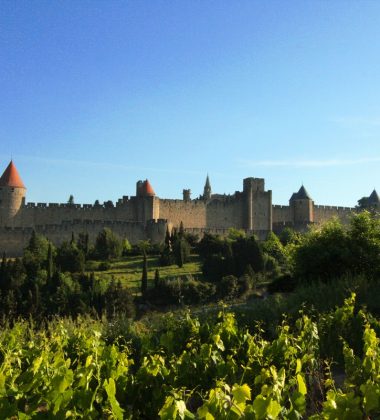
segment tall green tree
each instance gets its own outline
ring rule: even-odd
[[[107,260],[120,257],[122,252],[122,243],[119,237],[115,234],[108,228],[104,228],[98,235],[95,242],[95,247],[94,249],[96,257],[103,260]]]
[[[141,291],[142,295],[144,295],[147,289],[148,283],[148,273],[147,260],[147,256],[145,252],[144,251],[143,258],[143,267],[142,272],[141,287]]]

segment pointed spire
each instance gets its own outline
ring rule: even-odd
[[[211,190],[211,183],[210,185],[209,175],[207,174],[205,185],[206,188],[210,188]]]
[[[207,174],[206,180],[204,188],[203,198],[204,200],[208,200],[211,199],[211,186],[209,178],[209,175]]]
[[[378,204],[380,203],[380,199],[378,194],[375,189],[374,189],[370,196],[369,196],[368,200],[369,204]]]
[[[0,186],[6,186],[16,188],[26,188],[13,162],[13,160],[11,160],[8,166],[5,170],[0,179]]]

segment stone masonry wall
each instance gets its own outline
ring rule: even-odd
[[[206,214],[206,223],[204,226],[209,229],[226,229],[233,227],[240,229],[244,228],[244,210],[245,210],[243,198],[227,197],[226,199],[220,200],[212,200],[207,203]]]
[[[281,223],[290,222],[292,219],[290,206],[277,205],[273,205],[272,208],[272,214],[273,224],[277,223]]]
[[[150,238],[154,243],[163,241],[165,236],[166,228],[166,221],[149,222],[145,227],[143,223],[135,222],[117,222],[89,221],[79,221],[67,222],[57,225],[35,225],[36,232],[45,236],[52,241],[54,245],[59,246],[62,242],[70,240],[73,232],[76,237],[81,233],[88,233],[90,245],[94,243],[97,235],[104,228],[109,228],[122,239],[128,239],[130,243],[135,244],[141,240],[146,240]],[[33,228],[0,228],[0,252],[6,251],[7,256],[21,256],[23,250],[27,245],[32,233]]]
[[[329,220],[334,217],[338,217],[343,223],[348,223],[351,215],[356,211],[355,208],[345,207],[328,206],[318,205],[314,205],[314,223],[321,223]]]
[[[181,200],[164,199],[160,199],[159,208],[159,218],[168,220],[168,222],[172,224],[173,227],[179,227],[181,222],[182,221],[185,228],[202,228],[206,227],[206,205],[204,201],[200,200],[185,201]]]

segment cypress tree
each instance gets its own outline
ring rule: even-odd
[[[49,243],[47,261],[47,274],[49,282],[52,279],[54,267],[53,264],[53,255],[51,243]]]
[[[155,272],[154,283],[154,287],[157,289],[159,287],[160,281],[160,276],[159,271],[157,268]]]
[[[6,267],[7,269],[6,262],[6,255],[4,251],[0,267],[0,290],[4,292],[6,291],[6,282],[7,284],[6,277]]]
[[[178,234],[179,238],[183,238],[184,236],[184,226],[182,220],[180,223],[179,232]]]
[[[170,247],[171,243],[171,238],[168,225],[167,224],[165,238],[165,243],[166,247]]]
[[[143,267],[141,285],[141,291],[142,295],[144,295],[147,289],[148,278],[147,259],[145,250],[144,249],[143,258]]]

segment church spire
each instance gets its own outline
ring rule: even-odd
[[[211,186],[209,178],[209,175],[207,174],[206,180],[204,188],[203,199],[206,200],[210,200],[211,198]]]

